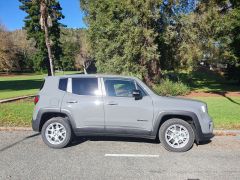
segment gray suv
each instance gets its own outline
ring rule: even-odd
[[[67,75],[63,76],[47,77],[39,93],[35,98],[35,107],[32,122],[32,126],[33,130],[40,132],[43,140],[49,147],[56,148],[63,148],[69,144],[73,136],[115,136],[136,137],[154,139],[159,139],[162,145],[169,151],[181,152],[189,150],[193,146],[194,142],[199,143],[213,138],[213,123],[208,114],[207,105],[200,101],[186,99],[173,97],[164,97],[156,94],[139,79],[132,77],[108,75]]]

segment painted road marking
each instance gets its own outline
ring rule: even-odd
[[[105,154],[105,157],[153,157],[157,158],[160,156],[158,155],[154,155],[140,154]]]

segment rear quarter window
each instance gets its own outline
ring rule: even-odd
[[[66,91],[67,89],[68,78],[63,78],[59,80],[59,84],[58,88],[63,91]]]

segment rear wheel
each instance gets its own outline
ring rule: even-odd
[[[179,152],[184,152],[189,150],[193,145],[195,137],[194,132],[190,124],[187,122],[181,119],[177,119],[173,118],[175,119],[170,119],[163,123],[159,130],[159,137],[160,141],[166,150],[167,149],[168,151]]]
[[[71,128],[68,122],[66,121],[61,117],[54,117],[49,120],[43,125],[41,133],[44,143],[48,145],[49,147],[54,148],[62,148],[68,145],[71,140],[72,134]]]

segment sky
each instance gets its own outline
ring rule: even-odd
[[[7,29],[8,30],[12,31],[17,29],[21,29],[24,25],[24,18],[26,15],[26,13],[19,9],[19,5],[22,4],[17,0],[0,0],[0,21]],[[83,12],[80,9],[80,1],[78,0],[59,0],[60,4],[62,8],[62,12],[65,17],[66,18],[60,21],[65,25],[70,28],[85,28],[86,26],[83,20],[84,14],[83,16]]]

